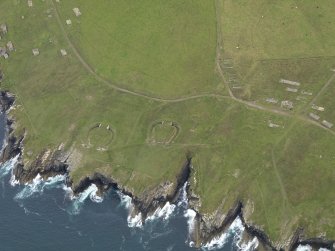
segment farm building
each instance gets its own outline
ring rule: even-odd
[[[280,125],[273,123],[270,121],[268,121],[268,127],[273,128],[279,128],[280,126]]]
[[[294,88],[287,87],[286,90],[286,91],[295,93],[298,92],[298,89]]]
[[[28,0],[28,6],[31,7],[33,6],[33,1],[32,0]]]
[[[313,113],[309,113],[309,117],[310,117],[315,120],[319,120],[320,119],[320,115],[319,117],[318,115]]]
[[[73,10],[74,14],[78,17],[81,16],[81,12],[80,12],[79,8],[73,8]]]
[[[278,103],[278,100],[274,98],[266,98],[266,102],[276,104]]]
[[[6,60],[9,56],[7,52],[6,48],[2,47],[0,47],[0,57],[4,57]]]
[[[293,102],[288,100],[285,100],[281,102],[281,107],[287,109],[291,110],[292,108],[293,110]]]
[[[312,104],[311,108],[318,111],[322,111],[322,112],[326,109],[323,107],[321,107],[314,104]]]
[[[6,46],[8,47],[6,48],[10,51],[13,51],[14,49],[13,43],[10,41],[9,41]]]
[[[282,79],[281,78],[279,82],[284,84],[288,84],[294,86],[300,86],[300,83],[298,82],[288,80]]]
[[[7,34],[8,30],[7,29],[7,25],[5,24],[1,24],[0,27],[0,32],[3,34]]]
[[[40,52],[39,53],[39,49],[35,48],[36,49],[32,49],[32,52],[34,56],[38,56]]]
[[[303,90],[303,91],[300,92],[304,95],[308,95],[311,96],[314,94],[312,92],[308,92]]]
[[[325,120],[324,119],[321,123],[322,125],[330,129],[331,128],[333,127],[333,124]]]
[[[67,19],[66,22],[67,25],[71,25],[72,23],[73,22],[69,19]]]
[[[67,56],[67,53],[65,49],[61,49],[60,52],[62,56]]]

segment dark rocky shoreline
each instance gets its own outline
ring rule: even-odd
[[[166,202],[175,203],[183,186],[189,179],[192,169],[192,160],[191,156],[186,156],[186,161],[180,172],[176,178],[176,183],[172,188],[166,189],[173,184],[168,182],[148,193],[140,198],[134,195],[114,180],[99,173],[95,173],[90,177],[86,177],[80,181],[78,185],[74,185],[71,180],[67,177],[67,185],[72,188],[73,192],[78,195],[94,183],[99,189],[100,194],[106,192],[108,189],[113,188],[131,197],[135,209],[134,213],[141,213],[143,220],[158,208],[164,206]],[[324,248],[331,250],[335,250],[335,240],[332,241],[321,238],[304,239],[303,234],[303,229],[299,228],[293,235],[288,246],[284,248],[277,248],[262,230],[246,222],[243,216],[243,202],[237,201],[227,214],[219,225],[210,222],[206,222],[205,217],[197,212],[196,219],[196,230],[197,234],[193,235],[195,239],[194,241],[198,246],[211,240],[226,231],[233,221],[238,217],[240,217],[248,235],[251,237],[257,237],[263,250],[294,250],[300,245],[309,245],[315,249]],[[30,182],[39,174],[45,178],[61,174],[61,175],[68,174],[68,156],[60,150],[56,150],[49,155],[47,159],[43,159],[46,152],[42,152],[28,168],[24,166],[21,159],[12,172],[20,182],[24,184]],[[13,132],[13,120],[7,118],[7,143],[1,153],[0,158],[0,163],[3,163],[19,155],[22,156],[24,136],[15,136]],[[15,101],[15,97],[7,91],[0,91],[0,108],[3,113],[7,113]],[[194,199],[187,189],[189,199]]]

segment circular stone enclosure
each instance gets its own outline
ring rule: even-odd
[[[98,149],[102,150],[107,148],[112,142],[114,138],[115,134],[111,127],[108,125],[104,125],[100,123],[96,124],[96,125],[89,129],[88,134],[88,146],[95,147]]]
[[[158,121],[154,123],[153,123],[150,129],[149,137],[148,138],[150,143],[163,144],[170,144],[177,136],[180,130],[180,129],[179,125],[175,122],[171,121]]]

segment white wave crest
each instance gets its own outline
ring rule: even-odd
[[[188,183],[186,181],[185,183],[181,189],[181,191],[180,195],[178,199],[178,205],[177,203],[178,207],[188,208],[186,207],[188,207],[188,203],[187,188]]]
[[[312,247],[309,245],[299,245],[296,250],[297,251],[312,251]]]
[[[246,243],[242,243],[239,247],[238,243],[237,245],[241,251],[249,251],[256,250],[259,244],[259,242],[257,238],[258,237],[254,237],[252,240]]]
[[[141,213],[135,214],[137,215],[132,216],[131,212],[127,217],[128,227],[133,228],[142,228],[143,226],[142,218],[142,214]]]
[[[245,229],[241,220],[238,216],[230,226],[226,232],[214,238],[209,242],[202,247],[203,250],[210,250],[219,249],[223,247],[227,242],[230,236],[234,235],[234,243],[238,243],[241,239],[242,234]]]
[[[319,251],[331,251],[328,249],[324,248],[320,248]]]
[[[120,191],[117,191],[118,196],[119,195],[121,202],[120,204],[126,208],[128,211],[132,206],[132,198],[130,196],[122,194]]]
[[[187,219],[187,223],[190,235],[193,231],[195,226],[195,222],[196,212],[192,209],[187,209],[184,214],[184,218],[185,216]]]
[[[98,188],[95,184],[91,184],[90,186],[77,196],[72,196],[71,198],[73,201],[72,206],[69,213],[72,214],[76,215],[80,213],[82,207],[86,199],[89,198],[94,202],[101,203],[103,200],[103,198],[97,195],[98,189]],[[66,189],[64,190],[71,192],[72,192],[72,190]]]
[[[153,214],[147,217],[146,221],[152,221],[156,219],[160,218],[164,220],[170,219],[169,218],[173,213],[176,207],[176,205],[172,204],[169,203],[171,202],[166,202],[166,204],[161,208],[157,208]]]
[[[120,200],[121,200],[120,205],[125,207],[128,211],[128,215],[127,219],[128,227],[133,228],[141,228],[143,227],[142,214],[140,213],[135,214],[134,212],[135,208],[132,202],[132,198],[130,196],[126,195],[119,191],[117,191],[118,196],[119,194]]]
[[[4,177],[10,173],[13,169],[17,163],[18,161],[19,155],[18,155],[13,158],[7,161],[2,165],[0,167],[0,179]]]
[[[66,177],[65,175],[57,175],[53,177],[49,177],[45,182],[43,178],[42,178],[40,174],[38,174],[33,180],[31,183],[27,183],[23,189],[17,194],[16,193],[15,199],[22,200],[30,197],[36,194],[40,194],[43,193],[44,189],[56,188],[65,183]]]

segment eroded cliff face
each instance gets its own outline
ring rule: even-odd
[[[124,194],[130,196],[134,205],[133,214],[141,213],[143,221],[158,208],[164,206],[166,202],[175,203],[184,184],[189,180],[192,170],[192,160],[191,156],[185,156],[185,163],[178,174],[173,181],[166,181],[154,188],[139,195],[133,193],[131,188],[124,187],[111,177],[107,177],[99,173],[94,173],[88,177],[83,177],[78,184],[73,184],[68,175],[70,165],[71,153],[65,152],[61,149],[47,149],[40,153],[35,160],[25,166],[22,157],[24,139],[24,135],[19,136],[15,136],[14,131],[14,121],[7,117],[7,138],[6,143],[0,154],[0,162],[3,163],[19,155],[19,161],[13,171],[16,179],[22,184],[31,182],[38,174],[44,178],[59,175],[67,175],[67,185],[72,188],[74,194],[78,194],[82,192],[92,184],[95,184],[99,189],[99,193],[103,193],[111,188],[117,189]],[[191,235],[196,246],[199,247],[225,232],[237,217],[241,219],[246,231],[242,237],[247,240],[257,237],[260,243],[257,250],[294,250],[300,245],[311,245],[316,251],[321,247],[331,250],[335,250],[335,241],[326,240],[321,238],[305,239],[303,235],[303,229],[299,228],[296,232],[291,235],[291,239],[282,244],[274,245],[265,233],[259,228],[247,222],[243,216],[243,205],[242,201],[236,201],[235,205],[226,213],[219,210],[211,215],[205,214],[201,214],[200,209],[201,199],[187,188],[187,194],[189,202],[189,207],[193,209],[196,213],[193,231]],[[7,113],[14,103],[15,97],[8,92],[0,91],[0,108],[3,113]]]

